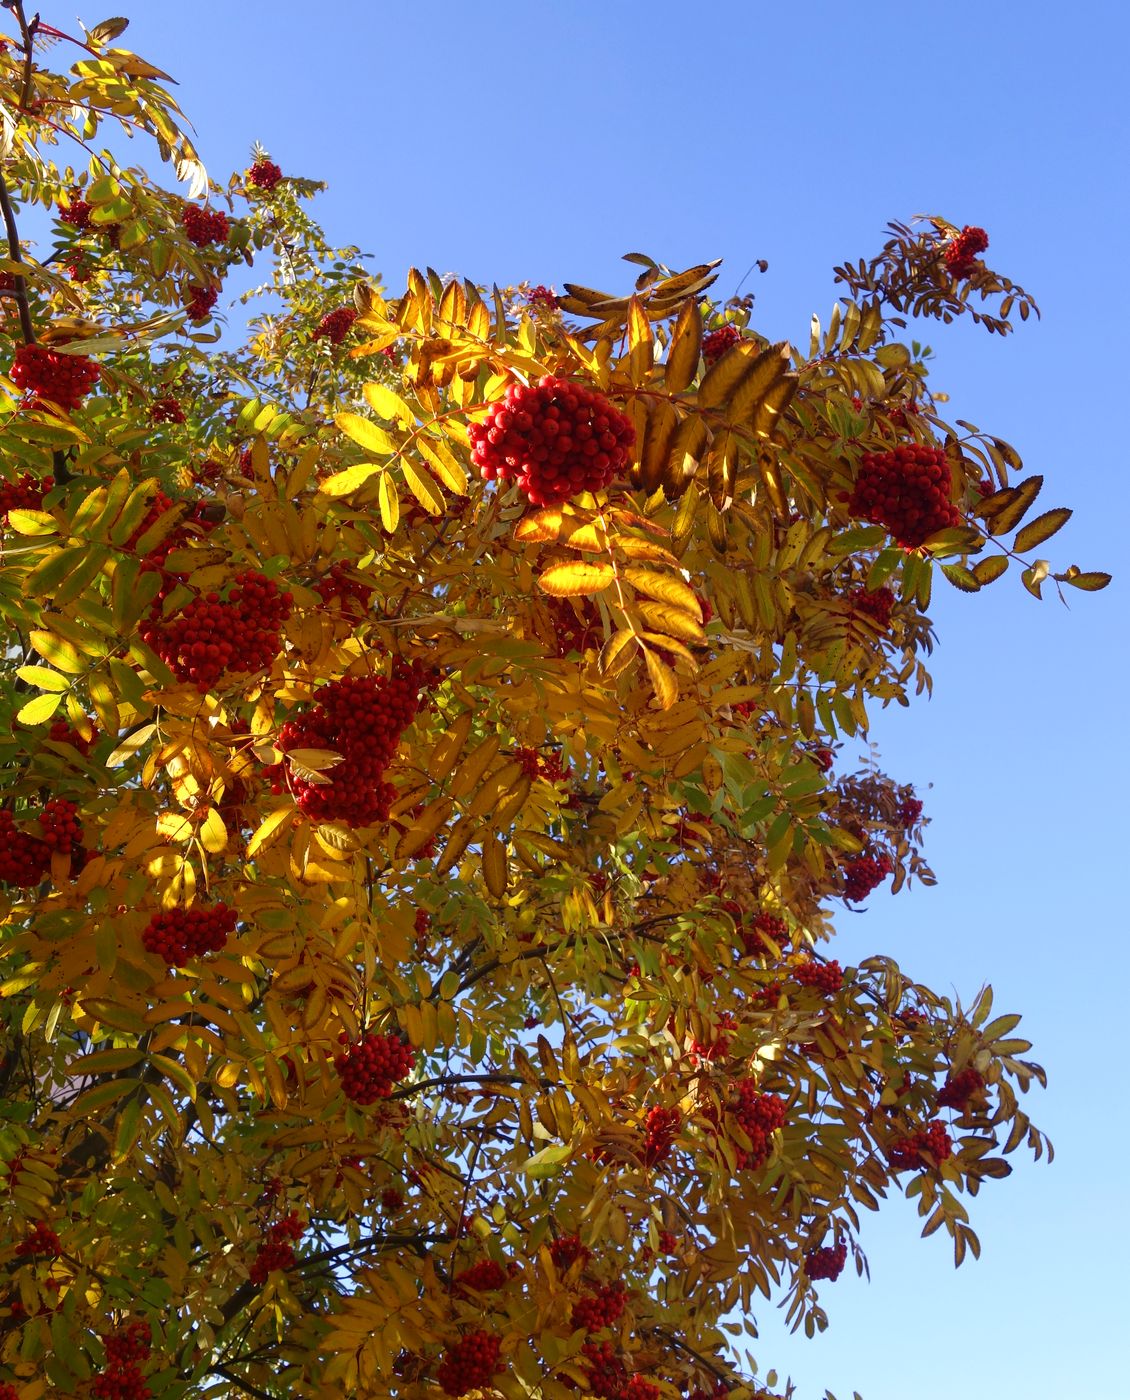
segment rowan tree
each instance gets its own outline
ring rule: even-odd
[[[836,269],[842,299],[803,349],[760,336],[749,300],[713,301],[716,262],[677,271],[639,254],[630,294],[525,286],[501,291],[413,270],[396,297],[322,234],[308,207],[317,187],[258,149],[224,189],[209,181],[159,69],[117,45],[124,19],[65,35],[7,0],[11,32],[0,47],[6,257],[0,260],[4,723],[0,845],[0,1263],[0,1394],[336,1396],[765,1396],[781,1386],[748,1352],[758,1300],[779,1299],[808,1335],[826,1324],[821,1298],[846,1266],[864,1270],[860,1218],[893,1191],[915,1198],[927,1232],[948,1230],[958,1262],[979,1248],[965,1205],[1021,1145],[1045,1151],[1018,1098],[1042,1072],[987,989],[966,1007],[917,983],[886,957],[843,968],[830,949],[834,912],[931,875],[920,849],[926,817],[912,787],[849,761],[874,709],[927,691],[934,580],[974,594],[1018,563],[1024,585],[1100,589],[1108,576],[1024,558],[1068,519],[1059,507],[1023,523],[1042,486],[1001,438],[945,416],[907,319],[970,317],[1003,336],[1035,303],[984,261],[985,232],[935,219],[893,226],[879,256]],[[221,338],[218,318],[244,265],[257,269],[248,334]],[[122,134],[148,140],[183,191],[169,190],[104,144]]]

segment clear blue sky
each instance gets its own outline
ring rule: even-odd
[[[722,255],[727,294],[756,257],[771,267],[751,280],[759,330],[796,339],[833,304],[832,264],[873,251],[887,219],[931,211],[990,231],[990,262],[1036,295],[1045,315],[1003,342],[970,328],[923,327],[953,412],[1010,440],[1046,479],[1046,505],[1073,505],[1076,516],[1048,548],[1055,562],[1118,571],[1106,594],[1035,604],[1010,576],[978,599],[937,587],[936,699],[884,719],[876,732],[888,772],[923,787],[933,821],[928,852],[942,882],[842,919],[841,961],[887,951],[922,982],[969,997],[991,980],[1000,1010],[1020,1010],[1051,1087],[1025,1105],[1059,1150],[1052,1168],[1013,1157],[1018,1171],[971,1202],[984,1256],[955,1274],[946,1236],[920,1241],[912,1209],[897,1199],[864,1233],[874,1280],[825,1286],[831,1329],[814,1343],[788,1338],[767,1309],[759,1359],[795,1377],[803,1400],[859,1390],[867,1400],[982,1398],[1126,1400],[1130,1386],[1125,1320],[1130,1142],[1125,1104],[1127,956],[1125,792],[1129,775],[1119,697],[1127,683],[1127,479],[1125,363],[1128,150],[1124,66],[1130,31],[1123,5],[913,4],[620,3],[616,0],[387,0],[384,4],[138,0],[126,43],[176,75],[210,170],[222,183],[259,138],[287,172],[329,180],[320,210],[333,239],[367,249],[394,289],[411,262],[490,281],[625,287],[629,270],[618,255],[639,248],[675,266]]]

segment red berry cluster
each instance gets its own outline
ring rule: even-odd
[[[152,1392],[144,1382],[139,1363],[149,1359],[151,1352],[151,1332],[148,1322],[136,1321],[103,1338],[106,1360],[106,1368],[94,1378],[91,1390],[97,1400],[147,1400]]]
[[[551,288],[539,284],[526,293],[526,301],[532,308],[543,310],[558,310],[558,298]]]
[[[156,424],[165,423],[181,424],[185,422],[186,415],[179,401],[174,396],[164,396],[155,400],[151,406],[149,414],[150,421]]]
[[[847,1250],[846,1244],[842,1241],[833,1247],[824,1247],[810,1251],[805,1255],[805,1270],[810,1280],[815,1281],[825,1279],[832,1281],[837,1280],[846,1262]]]
[[[0,882],[23,888],[36,886],[45,878],[50,867],[50,850],[44,841],[17,828],[13,815],[8,809],[0,809]]]
[[[883,631],[889,627],[892,610],[896,600],[892,590],[885,586],[873,591],[863,588],[858,589],[850,595],[849,600],[854,612],[868,617]]]
[[[725,900],[722,907],[733,918],[743,945],[744,956],[770,957],[774,955],[765,940],[769,940],[779,948],[788,944],[788,927],[784,918],[764,911],[759,912],[751,918],[736,900]]]
[[[314,340],[325,338],[333,345],[341,344],[351,329],[358,316],[357,311],[350,307],[340,307],[324,316],[312,334]]]
[[[844,875],[844,898],[852,902],[861,901],[871,893],[893,869],[891,860],[885,853],[879,856],[861,855],[846,864]]]
[[[582,1345],[581,1354],[588,1363],[589,1387],[590,1393],[608,1400],[618,1400],[626,1380],[625,1366],[615,1351],[613,1344],[608,1342],[598,1343],[589,1341]]]
[[[0,1383],[0,1400],[20,1400],[19,1393],[14,1386],[8,1383]],[[15,1314],[13,1308],[13,1316]]]
[[[50,851],[69,855],[82,843],[83,831],[76,804],[66,799],[54,798],[46,803],[37,818],[42,834],[42,840]]]
[[[699,1060],[709,1062],[726,1056],[730,1053],[731,1038],[723,1032],[737,1028],[736,1018],[730,1013],[723,1013],[719,1018],[715,1030],[714,1039],[704,1042],[694,1039],[691,1046],[691,1054]]]
[[[586,1265],[591,1256],[591,1251],[576,1234],[568,1234],[556,1238],[550,1242],[548,1248],[555,1267],[559,1273],[564,1273],[580,1258]]]
[[[727,324],[704,335],[702,341],[702,353],[707,365],[711,365],[720,358],[727,350],[741,339],[741,333],[738,327],[732,324]]]
[[[327,608],[336,598],[340,603],[340,612],[344,615],[363,618],[368,612],[374,589],[357,577],[347,564],[341,561],[335,561],[327,572],[314,586]]]
[[[280,649],[280,629],[291,612],[292,594],[280,591],[278,584],[255,571],[246,571],[236,576],[225,600],[217,591],[195,598],[175,618],[165,621],[160,616],[161,599],[156,599],[148,619],[138,629],[141,636],[172,669],[179,680],[194,682],[200,694],[206,694],[224,673],[251,673],[269,668]]]
[[[66,204],[61,203],[57,206],[60,220],[79,231],[83,232],[89,229],[91,225],[92,205],[74,192]]]
[[[952,1152],[952,1140],[940,1121],[936,1120],[923,1129],[909,1136],[895,1139],[888,1148],[888,1161],[895,1170],[931,1165],[922,1153],[929,1153],[938,1164],[949,1158]]]
[[[768,1159],[771,1148],[771,1134],[783,1126],[786,1118],[786,1105],[781,1098],[773,1094],[760,1092],[754,1080],[744,1080],[737,1083],[735,1100],[729,1106],[730,1115],[750,1141],[750,1149],[737,1147],[735,1151],[738,1169],[758,1169]]]
[[[352,1102],[366,1106],[390,1095],[394,1085],[406,1077],[415,1065],[415,1052],[397,1035],[366,1031],[361,1038],[336,1057],[334,1063],[346,1097]]]
[[[299,808],[310,817],[324,821],[341,820],[356,828],[386,821],[396,792],[383,776],[395,753],[401,736],[416,716],[423,669],[418,663],[397,663],[389,677],[346,677],[319,688],[315,706],[282,726],[277,746],[284,753],[300,748],[326,749],[342,755],[343,761],[323,775],[330,780],[314,785],[291,771],[288,782]],[[279,765],[267,770],[275,793],[283,792],[288,776]]]
[[[923,810],[923,803],[919,798],[907,797],[901,800],[897,808],[896,819],[901,827],[905,830],[909,830],[920,821]]]
[[[581,598],[576,600],[581,606],[581,617],[577,615],[568,598],[551,598],[549,604],[555,640],[555,654],[560,658],[565,658],[573,652],[584,654],[586,650],[598,647],[603,640],[602,627],[598,608],[591,598]]]
[[[600,394],[580,385],[547,374],[534,386],[510,385],[502,401],[492,404],[485,421],[469,425],[473,461],[485,481],[513,479],[532,504],[538,506],[564,501],[582,491],[602,491],[623,468],[636,433],[631,421]]]
[[[969,1100],[985,1086],[985,1079],[974,1067],[970,1066],[955,1075],[949,1074],[938,1096],[938,1106],[963,1111]]]
[[[572,1311],[571,1326],[575,1328],[583,1328],[586,1332],[593,1333],[614,1325],[623,1315],[627,1299],[624,1283],[618,1281],[600,1287],[595,1293],[587,1294],[575,1303]]]
[[[31,473],[24,473],[16,482],[0,481],[0,518],[7,522],[8,512],[13,509],[40,509],[48,487]]]
[[[98,268],[99,264],[84,254],[79,253],[64,264],[71,280],[82,286],[90,282]]]
[[[649,1111],[645,1123],[642,1157],[646,1166],[653,1166],[665,1160],[669,1155],[675,1139],[682,1125],[682,1114],[678,1108],[655,1107]]]
[[[49,401],[68,411],[76,410],[99,379],[99,367],[86,356],[64,354],[35,343],[19,345],[10,372],[11,379],[22,391],[35,398],[35,407]]]
[[[453,1283],[456,1288],[473,1290],[481,1292],[494,1290],[501,1287],[508,1281],[509,1275],[506,1269],[494,1259],[486,1258],[454,1275]]]
[[[217,287],[192,284],[188,287],[188,296],[184,304],[188,319],[194,322],[202,321],[210,315],[217,301],[219,292]]]
[[[182,225],[190,242],[199,247],[203,247],[215,243],[225,243],[229,236],[230,224],[226,215],[221,211],[210,210],[193,205],[186,205],[182,217]]]
[[[44,1257],[55,1258],[61,1253],[60,1241],[56,1232],[43,1221],[37,1221],[29,1235],[15,1249],[16,1256],[24,1258]]]
[[[659,1386],[636,1373],[619,1391],[616,1400],[658,1400],[660,1393]]]
[[[962,524],[961,513],[949,498],[953,476],[943,448],[916,444],[904,444],[885,453],[864,452],[853,491],[847,501],[850,514],[884,527],[905,549],[914,549],[935,532]]]
[[[383,1190],[380,1199],[382,1209],[388,1214],[394,1214],[404,1206],[405,1198],[399,1190],[390,1187]]]
[[[967,225],[949,241],[943,256],[948,270],[955,279],[967,278],[975,269],[977,254],[985,251],[989,245],[988,235],[983,228]]]
[[[247,172],[247,179],[248,183],[267,192],[272,191],[282,178],[281,168],[275,163],[265,158],[259,158]]]
[[[489,1386],[492,1378],[501,1368],[499,1360],[500,1338],[482,1329],[465,1334],[457,1343],[448,1348],[435,1376],[445,1394],[455,1397],[461,1396],[471,1390]]]
[[[571,767],[562,764],[560,753],[554,751],[547,755],[532,747],[522,747],[515,750],[514,757],[520,764],[524,774],[532,779],[540,777],[550,782],[558,782],[567,781],[572,773]]]
[[[292,1212],[281,1220],[269,1226],[265,1237],[260,1243],[249,1270],[249,1277],[252,1283],[258,1286],[265,1284],[270,1273],[274,1271],[285,1271],[295,1264],[294,1243],[301,1239],[303,1227],[296,1213]]]
[[[834,960],[822,963],[814,960],[807,960],[791,968],[790,975],[793,981],[803,987],[815,988],[824,996],[832,996],[839,992],[843,985],[843,971],[838,961]]]
[[[220,951],[226,946],[228,934],[234,932],[238,918],[235,910],[221,902],[207,908],[177,909],[165,910],[153,915],[142,934],[142,941],[146,950],[163,958],[167,965],[181,967],[193,958]]]

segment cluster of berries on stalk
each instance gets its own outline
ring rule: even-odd
[[[302,1238],[303,1227],[296,1213],[292,1212],[281,1220],[269,1226],[263,1239],[258,1246],[256,1255],[249,1269],[250,1281],[258,1286],[265,1284],[270,1273],[274,1271],[285,1271],[295,1264],[294,1244]]]
[[[315,590],[321,597],[324,605],[329,607],[338,599],[340,612],[345,616],[364,617],[368,612],[374,589],[355,576],[354,572],[344,561],[335,561],[327,572],[314,585]]]
[[[793,966],[790,972],[791,979],[799,986],[816,989],[822,996],[833,996],[843,988],[843,969],[837,960],[831,960],[823,963],[810,959]]]
[[[567,781],[572,773],[571,767],[562,763],[561,754],[555,751],[547,755],[532,747],[518,747],[514,753],[514,758],[521,765],[523,773],[532,780],[540,777],[550,782]]]
[[[702,352],[704,360],[708,366],[720,359],[722,355],[742,338],[739,328],[735,325],[728,323],[704,335],[702,339]]]
[[[334,345],[341,344],[351,329],[358,315],[356,310],[346,305],[328,313],[322,318],[311,335],[316,340],[324,338]]]
[[[869,617],[881,631],[889,627],[892,611],[896,600],[893,591],[888,587],[884,586],[876,590],[858,589],[849,596],[849,602],[854,612]]]
[[[625,1366],[611,1343],[585,1342],[582,1347],[581,1355],[588,1364],[589,1392],[606,1400],[656,1400],[660,1393],[659,1387],[638,1373],[628,1377]]]
[[[770,943],[779,949],[788,944],[788,927],[784,918],[763,910],[752,914],[745,910],[736,900],[728,899],[722,902],[722,907],[734,921],[738,935],[742,939],[743,955],[751,957],[765,957],[774,956]]]
[[[61,1252],[61,1243],[57,1234],[45,1221],[37,1221],[26,1237],[16,1246],[15,1253],[18,1257],[27,1259],[38,1258],[57,1258]]]
[[[603,639],[602,626],[598,608],[591,598],[550,598],[548,602],[554,636],[555,654],[562,659],[574,652],[584,654],[586,650],[598,647]],[[573,601],[581,606],[580,617],[572,605]]]
[[[391,1094],[394,1086],[410,1073],[415,1063],[415,1052],[397,1035],[365,1031],[359,1040],[351,1044],[335,1058],[334,1064],[345,1095],[350,1101],[363,1106],[368,1106]]]
[[[0,519],[7,523],[8,514],[12,509],[36,510],[41,508],[43,497],[47,494],[48,486],[32,473],[23,473],[17,481],[0,481]]]
[[[962,524],[961,513],[951,500],[952,473],[943,448],[916,444],[904,444],[885,452],[868,452],[863,454],[853,491],[848,498],[848,510],[852,515],[882,526],[905,550],[915,549],[936,532]]]
[[[809,1279],[813,1281],[824,1280],[835,1281],[842,1271],[847,1258],[847,1245],[842,1241],[832,1247],[823,1247],[808,1252],[805,1257],[805,1271]]]
[[[149,1359],[151,1352],[151,1332],[149,1324],[141,1319],[102,1337],[107,1365],[93,1380],[91,1392],[99,1400],[147,1400],[152,1392],[145,1383],[139,1364]]]
[[[471,1390],[489,1387],[493,1376],[500,1370],[500,1337],[481,1329],[463,1335],[460,1340],[448,1348],[436,1371],[436,1378],[445,1394],[454,1397],[462,1396]]]
[[[908,1136],[896,1138],[889,1145],[887,1155],[891,1168],[898,1170],[928,1166],[931,1162],[922,1154],[927,1154],[940,1164],[952,1155],[952,1140],[941,1121],[935,1120],[926,1127]]]
[[[896,819],[898,823],[904,830],[908,830],[914,826],[920,821],[923,811],[923,802],[919,799],[912,797],[905,797],[900,800],[896,813]]]
[[[39,407],[46,401],[55,404],[69,412],[79,408],[98,380],[100,371],[97,365],[87,357],[75,354],[67,354],[34,343],[19,345],[9,372],[14,384],[35,401],[32,406]]]
[[[188,294],[184,304],[185,309],[188,319],[193,322],[200,322],[206,319],[211,313],[217,301],[219,293],[218,287],[210,285],[191,284],[187,290]]]
[[[858,902],[864,899],[892,872],[893,866],[889,857],[885,853],[878,856],[861,855],[848,862],[844,870],[844,898],[852,902]]]
[[[541,283],[527,291],[525,299],[528,305],[537,310],[554,311],[558,310],[558,298],[554,291]]]
[[[61,222],[65,223],[79,232],[85,232],[91,228],[93,207],[75,189],[70,196],[67,203],[60,202],[57,207],[58,216]]]
[[[947,1077],[939,1093],[937,1102],[940,1107],[951,1108],[958,1111],[964,1110],[970,1099],[984,1088],[985,1082],[983,1075],[974,1067],[969,1066],[955,1075],[951,1073]]]
[[[510,1274],[501,1264],[490,1258],[485,1258],[457,1273],[453,1279],[453,1285],[456,1290],[464,1290],[468,1289],[480,1292],[492,1291],[501,1287],[509,1280]]]
[[[46,803],[37,818],[42,834],[42,839],[49,851],[70,855],[80,848],[83,840],[83,829],[76,804],[64,798],[53,798]]]
[[[323,775],[328,781],[310,782],[294,771],[285,772],[282,764],[266,770],[275,793],[284,791],[288,782],[299,808],[310,817],[324,821],[343,821],[355,828],[386,821],[396,793],[383,777],[394,756],[401,736],[416,716],[425,672],[422,664],[397,661],[390,676],[345,677],[319,688],[314,706],[283,725],[276,745],[284,754],[294,749],[317,748],[341,754],[343,761]]]
[[[585,1295],[574,1304],[571,1317],[571,1327],[582,1328],[587,1332],[594,1333],[615,1325],[623,1315],[627,1300],[626,1290],[622,1281],[600,1286],[595,1292]]]
[[[139,626],[140,637],[170,666],[179,681],[192,681],[201,694],[206,694],[225,673],[249,673],[268,669],[279,651],[281,627],[291,614],[292,596],[258,571],[248,570],[237,575],[225,598],[217,591],[197,597],[171,620],[161,618],[161,597],[156,598],[148,619]]]
[[[91,748],[97,737],[97,732],[92,725],[90,738],[83,737],[82,733],[64,720],[58,720],[51,724],[48,733],[48,739],[52,742],[67,745],[73,748],[84,757],[88,756]]]
[[[956,279],[962,279],[970,276],[976,267],[977,255],[985,251],[989,245],[988,235],[983,228],[967,225],[949,241],[943,255],[946,266],[952,276]]]
[[[503,400],[492,404],[485,421],[469,425],[473,462],[485,481],[513,479],[532,505],[541,506],[564,501],[584,491],[595,492],[604,489],[624,468],[636,433],[630,420],[597,391],[547,374],[535,386],[510,385]]]
[[[235,910],[221,902],[211,906],[186,909],[180,908],[161,911],[153,915],[142,933],[142,942],[147,951],[163,958],[169,966],[182,967],[191,959],[224,950],[229,934],[235,931],[239,919]]]
[[[591,1257],[592,1252],[580,1239],[576,1233],[556,1237],[550,1242],[548,1247],[554,1265],[558,1272],[564,1274],[578,1259],[585,1265]]]
[[[221,211],[211,210],[193,205],[186,205],[182,215],[182,225],[190,242],[199,247],[226,243],[230,230],[230,223],[226,215]]]
[[[786,1105],[778,1095],[760,1092],[754,1080],[742,1080],[737,1083],[735,1097],[728,1107],[730,1119],[741,1129],[750,1144],[749,1149],[735,1145],[736,1164],[739,1170],[755,1170],[764,1165],[770,1155],[772,1133],[783,1126],[786,1120]]]
[[[166,423],[177,424],[183,424],[186,420],[184,409],[176,398],[170,395],[158,397],[151,405],[149,413],[150,421],[156,424]]]
[[[274,162],[265,158],[260,158],[254,162],[247,173],[247,183],[268,193],[274,189],[283,177],[280,167]]]
[[[39,884],[45,878],[50,867],[50,850],[41,839],[31,835],[16,826],[13,814],[7,809],[0,809],[0,882],[17,887],[28,888]]]
[[[682,1115],[679,1109],[672,1107],[656,1107],[650,1110],[645,1121],[642,1154],[643,1162],[649,1167],[657,1165],[668,1157],[682,1124]]]

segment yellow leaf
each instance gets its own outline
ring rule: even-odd
[[[648,378],[653,358],[653,336],[650,322],[639,298],[633,294],[628,303],[628,327],[629,349],[628,362],[629,374],[634,385],[643,384]]]
[[[343,755],[332,750],[303,748],[287,750],[287,759],[292,763],[312,772],[321,772],[334,768],[343,761]]]
[[[277,809],[266,817],[249,840],[247,847],[247,855],[249,859],[277,839],[282,833],[286,825],[295,818],[295,808],[289,805]]]
[[[598,667],[602,675],[614,676],[620,673],[630,664],[634,656],[634,651],[630,645],[635,641],[635,634],[629,629],[620,629],[612,635],[602,648],[598,660]]]
[[[386,456],[394,454],[397,449],[397,445],[388,433],[370,420],[353,413],[343,412],[335,416],[336,426],[352,440],[369,452]]]
[[[647,602],[639,602],[635,605],[648,627],[671,637],[693,642],[701,642],[705,640],[705,634],[701,624],[697,618],[680,608],[665,603]]]
[[[442,494],[431,478],[426,473],[420,472],[412,462],[406,458],[402,458],[399,463],[409,488],[423,507],[432,515],[444,514],[445,504]]]
[[[382,525],[386,532],[390,534],[395,533],[400,518],[400,506],[398,493],[391,473],[386,471],[380,477],[378,499]]]
[[[211,854],[219,854],[226,849],[228,841],[227,831],[223,821],[218,811],[213,807],[208,813],[198,832],[198,837],[205,850]]]
[[[193,833],[192,824],[187,816],[179,812],[164,812],[158,816],[156,826],[158,835],[168,842],[186,842],[191,840]]]
[[[37,653],[59,670],[75,676],[88,669],[88,663],[81,655],[75,645],[52,632],[45,630],[33,629],[28,633],[31,644]]]
[[[59,525],[51,515],[43,511],[14,508],[8,512],[8,524],[15,532],[28,536],[55,534]]]
[[[33,665],[29,665],[18,668],[16,674],[20,679],[45,691],[63,693],[70,689],[72,683],[64,676],[49,668]]]
[[[442,482],[453,492],[459,495],[468,495],[467,475],[464,469],[451,452],[444,445],[432,442],[421,436],[416,439],[416,447]]]
[[[25,703],[17,713],[16,718],[19,723],[31,726],[43,723],[53,715],[58,708],[63,698],[61,694],[42,694]]]
[[[538,586],[548,595],[558,597],[592,595],[601,591],[614,581],[615,571],[610,564],[570,561],[550,566],[537,580]]]
[[[468,709],[457,718],[447,732],[436,744],[428,760],[427,767],[428,776],[437,782],[442,782],[452,771],[460,753],[470,733],[474,719],[474,713]]]
[[[678,694],[678,683],[674,672],[650,649],[645,649],[645,658],[649,674],[656,696],[662,709],[669,709],[676,701]]]
[[[519,520],[514,528],[513,537],[516,541],[524,543],[538,543],[558,540],[564,518],[564,513],[559,505],[542,509]]]
[[[664,371],[664,386],[670,393],[677,393],[687,388],[692,381],[698,366],[702,335],[702,320],[697,299],[692,297],[685,302],[675,325]]]
[[[155,733],[157,728],[155,722],[143,726],[124,739],[109,756],[106,761],[107,767],[116,767],[124,763],[147,743]]]
[[[383,464],[369,462],[352,466],[325,479],[319,486],[319,493],[335,498],[348,495],[366,485],[374,475],[386,470]]]
[[[381,384],[371,383],[364,386],[362,392],[365,399],[378,415],[387,421],[397,421],[403,428],[411,427],[415,421],[415,416],[408,403],[391,389]]]
[[[505,844],[499,837],[485,837],[482,844],[482,865],[484,880],[491,895],[500,900],[505,894],[507,886],[508,866]]]
[[[701,620],[701,604],[693,589],[680,578],[630,565],[623,570],[623,577],[639,592],[692,614],[695,618]]]
[[[449,790],[452,797],[461,798],[468,794],[477,784],[499,750],[501,740],[495,735],[491,735],[470,753],[457,770],[452,780]]]
[[[442,797],[425,807],[411,827],[402,835],[396,849],[396,859],[401,860],[410,858],[420,851],[434,836],[450,815],[454,805],[450,798]]]

